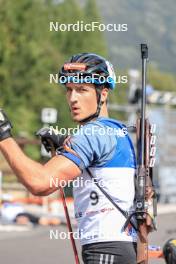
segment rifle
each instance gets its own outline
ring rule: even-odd
[[[146,44],[141,44],[142,73],[142,80],[141,103],[141,107],[139,117],[136,123],[136,134],[137,152],[136,150],[137,158],[137,167],[135,181],[136,192],[135,193],[135,211],[128,218],[123,228],[126,229],[132,218],[135,217],[137,224],[137,231],[138,235],[137,246],[137,264],[148,264],[149,252],[151,257],[152,253],[155,253],[157,258],[162,256],[162,252],[157,250],[153,251],[154,252],[148,250],[148,234],[156,229],[157,203],[157,196],[153,182],[153,168],[155,161],[155,149],[156,151],[155,142],[156,137],[154,134],[156,129],[156,125],[151,125],[146,117],[146,78],[147,68],[148,52],[148,48]]]
[[[138,226],[137,256],[137,263],[144,264],[148,264],[148,234],[154,230],[156,230],[156,225],[155,221],[157,214],[157,198],[155,190],[153,183],[153,175],[152,168],[154,164],[155,147],[154,146],[155,142],[154,138],[155,126],[151,125],[146,117],[146,80],[147,66],[148,52],[148,48],[146,44],[141,44],[142,71],[142,88],[141,109],[140,116],[137,120],[136,129],[137,127],[137,162],[136,189],[136,197],[135,199],[136,209],[135,213]],[[151,208],[153,212],[149,212]]]

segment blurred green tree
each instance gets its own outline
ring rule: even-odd
[[[27,131],[32,136],[34,132],[41,126],[40,121],[40,112],[43,107],[54,107],[58,109],[59,113],[59,125],[65,127],[74,126],[69,117],[69,110],[65,100],[64,92],[64,88],[57,84],[53,83],[49,83],[49,73],[55,74],[63,63],[71,55],[79,52],[88,51],[91,46],[92,38],[96,38],[96,34],[92,35],[86,32],[62,31],[50,32],[49,27],[50,21],[68,24],[75,23],[78,21],[87,21],[87,17],[75,0],[68,0],[60,3],[56,1],[30,0],[20,0],[16,1],[4,0],[0,0],[0,58],[1,106],[5,108],[14,125],[14,132],[16,135],[21,131]],[[98,44],[95,48],[94,52],[98,52]],[[98,34],[97,41],[101,34]]]

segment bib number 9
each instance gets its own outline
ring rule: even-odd
[[[92,201],[91,200],[91,205],[95,205],[99,202],[99,198],[97,192],[93,191],[90,193],[90,198]]]

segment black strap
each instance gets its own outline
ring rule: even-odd
[[[89,169],[87,168],[86,170],[93,181],[99,189],[105,196],[121,213],[131,225],[135,230],[136,231],[138,231],[138,229],[135,223],[131,221],[133,220],[131,218],[129,221],[129,215],[127,211],[125,211],[118,206],[113,200],[110,196],[99,184],[97,180],[93,175]],[[127,226],[125,222],[124,228],[125,230]]]
[[[86,123],[92,120],[93,119],[98,117],[99,116],[102,104],[101,99],[101,90],[104,86],[101,85],[101,86],[94,88],[96,89],[97,103],[97,108],[95,113],[90,115],[90,116],[87,117],[81,120],[79,120],[81,121],[79,122]]]

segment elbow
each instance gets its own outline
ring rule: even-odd
[[[41,190],[41,187],[38,187],[35,185],[33,186],[28,187],[29,192],[33,195],[36,196],[43,196],[40,194],[45,192],[46,191],[42,188]]]
[[[48,183],[48,182],[46,179],[45,181],[43,177],[42,180],[37,180],[37,179],[33,181],[27,186],[26,186],[27,188],[30,192],[31,193],[35,196],[45,196],[49,194],[49,188],[50,190]]]
[[[31,186],[27,189],[35,196],[47,196],[55,191],[56,189],[51,188],[47,182],[46,183],[43,181],[40,183],[34,183],[33,185],[29,185]]]
[[[42,192],[35,187],[30,187],[29,190],[32,195],[37,196],[41,196],[40,193]]]
[[[52,187],[50,183],[50,172],[49,174],[47,170],[42,170],[42,168],[39,168],[41,169],[36,172],[36,171],[30,175],[26,181],[23,181],[24,184],[29,191],[35,196],[46,196],[54,192],[55,190],[56,189]]]
[[[43,188],[39,187],[39,188],[35,186],[34,188],[34,186],[29,188],[28,188],[31,193],[35,196],[46,196],[50,194],[50,190],[49,192],[48,188]]]
[[[35,196],[47,196],[53,192],[53,190],[51,193],[51,191],[47,189],[45,190],[40,191],[42,190],[33,190],[32,194]]]

